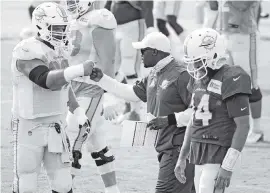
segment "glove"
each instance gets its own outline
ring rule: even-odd
[[[93,69],[95,65],[95,63],[94,62],[90,60],[85,60],[87,61],[83,62],[84,74],[84,76],[88,76],[91,75]]]
[[[252,88],[252,93],[249,98],[249,102],[252,103],[259,101],[262,99],[262,94],[260,88],[254,89],[256,88]]]
[[[101,69],[97,68],[93,68],[92,71],[92,73],[90,75],[90,79],[96,82],[99,82],[102,77],[103,77],[103,73]]]
[[[146,29],[146,35],[147,35],[153,32],[158,32],[158,30],[154,27],[150,27]]]

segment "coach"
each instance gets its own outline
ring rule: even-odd
[[[128,101],[140,101],[147,102],[147,112],[152,114],[157,117],[164,116],[168,116],[168,119],[157,119],[160,121],[158,126],[152,122],[148,124],[151,129],[158,129],[159,131],[157,142],[155,148],[158,153],[159,169],[158,178],[156,188],[156,193],[190,193],[193,185],[194,167],[187,162],[187,181],[185,184],[181,184],[175,177],[174,170],[182,143],[184,138],[185,128],[184,124],[180,127],[175,126],[176,122],[172,115],[176,112],[181,112],[187,109],[191,98],[191,96],[187,89],[187,85],[190,77],[184,65],[178,62],[172,57],[171,52],[170,40],[166,36],[159,32],[152,32],[145,37],[141,42],[135,42],[132,44],[135,49],[141,50],[142,58],[145,68],[153,67],[148,76],[132,85],[123,84],[107,76],[98,68],[94,68],[90,78],[95,81],[104,89]]]

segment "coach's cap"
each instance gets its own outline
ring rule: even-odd
[[[163,33],[159,32],[152,32],[145,36],[143,40],[140,42],[133,42],[132,45],[135,49],[140,49],[151,48],[165,52],[169,53],[171,52],[171,48],[170,41]]]

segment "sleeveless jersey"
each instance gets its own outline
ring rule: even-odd
[[[214,144],[226,147],[230,146],[236,126],[234,119],[229,116],[226,104],[226,99],[236,94],[251,94],[251,83],[249,75],[240,67],[236,66],[231,66],[225,65],[214,75],[208,84],[205,84],[200,81],[195,81],[192,78],[188,86],[189,91],[192,93],[191,106],[194,110],[193,116],[192,131],[192,141],[197,142],[207,143]]]
[[[67,109],[68,95],[68,85],[63,86],[62,90],[52,91],[41,87],[34,83],[27,77],[22,73],[17,70],[16,64],[17,60],[29,60],[38,59],[44,62],[44,63],[50,70],[61,69],[68,67],[67,53],[63,50],[56,51],[47,46],[46,44],[36,39],[36,37],[31,37],[33,38],[26,39],[22,41],[14,48],[13,53],[12,63],[13,93],[13,106],[12,108],[13,114],[21,117],[25,119],[34,119],[40,117],[44,117],[56,115],[60,115],[66,113]]]
[[[115,29],[117,25],[114,17],[112,13],[106,9],[98,9],[100,10],[95,10],[88,12],[77,19],[72,21],[70,26],[71,36],[69,44],[70,46],[70,56],[69,60],[71,65],[76,65],[81,63],[87,60],[90,60],[94,62],[99,63],[99,58],[96,51],[94,46],[93,41],[92,33],[95,28],[101,27],[107,29]],[[93,81],[91,81],[89,77],[81,77],[75,79],[72,82],[73,89],[77,96],[80,95],[86,95],[89,97],[95,97],[103,94],[103,90],[99,86],[95,85]]]

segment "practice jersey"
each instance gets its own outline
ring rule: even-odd
[[[205,84],[201,81],[195,81],[193,78],[189,83],[188,88],[190,92],[192,92],[191,106],[194,110],[193,116],[192,131],[192,141],[197,142],[207,143],[214,144],[226,147],[230,146],[236,127],[233,117],[229,115],[226,104],[226,99],[233,96],[237,94],[251,94],[251,83],[249,75],[239,66],[233,66],[225,65],[217,71],[208,84]]]
[[[93,31],[98,28],[102,28],[106,30],[113,30],[117,27],[116,21],[112,13],[106,9],[98,9],[100,10],[95,10],[88,12],[77,19],[72,21],[70,27],[71,35],[69,43],[70,47],[70,56],[69,60],[71,65],[76,65],[85,62],[86,60],[90,60],[96,63],[97,67],[101,68],[104,72],[104,68],[101,66],[99,66],[101,60],[94,44],[95,39],[93,39]],[[91,81],[89,77],[82,77],[80,78],[76,78],[72,83],[73,89],[77,96],[80,95],[91,97],[95,97],[103,94],[103,90],[99,86],[95,85],[93,81]],[[106,67],[110,68],[114,68],[112,60],[112,65]],[[105,37],[97,37],[102,39]],[[109,50],[103,50],[104,52]]]
[[[13,92],[13,109],[12,107],[13,114],[21,117],[25,119],[34,119],[40,117],[44,117],[56,115],[60,115],[66,113],[67,109],[68,95],[68,85],[63,86],[61,90],[53,91],[41,87],[34,83],[27,77],[22,73],[18,71],[16,64],[18,60],[29,60],[38,59],[44,62],[44,63],[50,70],[61,69],[68,67],[67,52],[61,49],[54,50],[41,41],[34,37],[21,41],[14,49],[13,52],[12,64]]]

